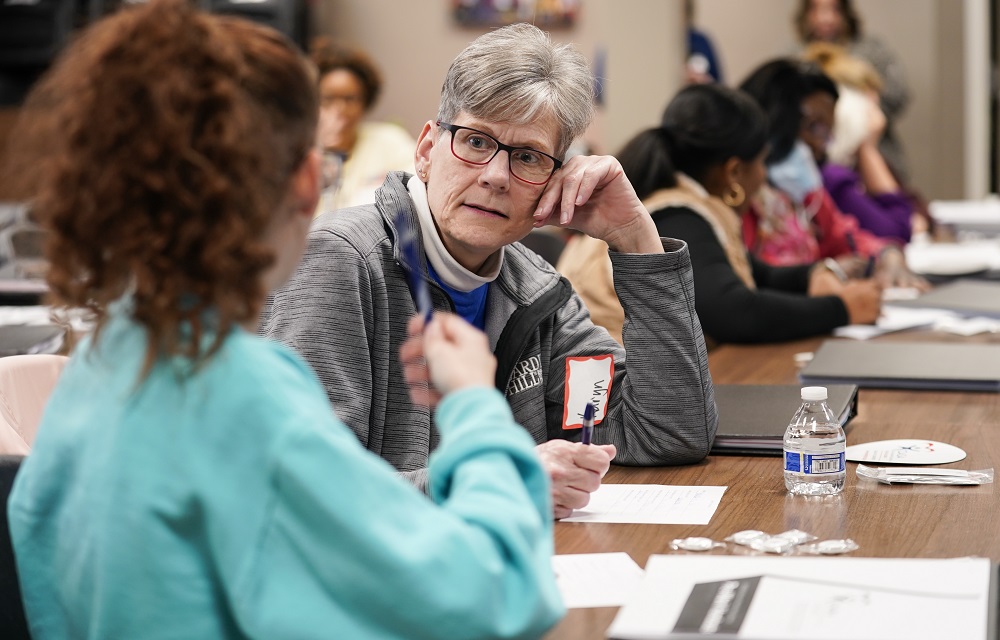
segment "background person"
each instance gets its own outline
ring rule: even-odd
[[[412,172],[415,141],[404,129],[392,123],[366,121],[365,117],[374,106],[381,92],[382,76],[373,62],[365,53],[319,37],[313,44],[311,56],[319,71],[320,112],[318,134],[319,143],[325,154],[330,174],[326,179],[330,183],[317,213],[373,202],[375,192],[390,171],[400,170]]]
[[[516,418],[538,444],[537,450],[551,476],[556,518],[586,505],[613,458],[624,465],[658,465],[696,462],[707,455],[718,423],[703,337],[694,313],[689,255],[682,242],[660,238],[616,159],[578,155],[562,164],[567,147],[585,130],[593,114],[593,79],[585,58],[568,45],[557,45],[534,26],[519,23],[480,36],[455,58],[445,78],[437,117],[425,124],[417,141],[416,176],[392,172],[377,194],[375,205],[320,218],[312,230],[307,255],[289,283],[274,294],[262,332],[297,349],[316,370],[339,414],[369,450],[377,452],[422,487],[425,464],[439,443],[430,409],[408,401],[403,372],[396,359],[413,306],[399,259],[397,219],[418,230],[417,238],[435,308],[453,309],[486,332],[499,362],[496,387],[503,390]],[[616,268],[616,290],[634,321],[623,337],[628,353],[591,321],[583,302],[549,264],[517,242],[535,228],[549,224],[571,227],[609,243]],[[586,401],[597,403],[595,446],[576,444]]]
[[[687,83],[706,83],[723,82],[723,77],[720,60],[715,47],[709,35],[695,26],[695,7],[694,0],[684,0],[684,16],[686,28],[687,50],[687,57],[685,67],[685,79]]]
[[[184,0],[155,1],[119,12],[96,25],[69,49],[26,106],[26,128],[38,136],[26,155],[34,177],[34,210],[50,233],[48,284],[59,302],[96,311],[96,333],[78,347],[50,399],[32,452],[22,465],[9,502],[9,523],[28,617],[34,638],[301,638],[318,636],[436,638],[537,637],[563,613],[551,568],[552,538],[548,480],[527,437],[492,384],[495,365],[484,336],[453,315],[439,314],[423,336],[419,320],[411,326],[437,389],[447,395],[436,407],[442,442],[429,470],[429,500],[399,478],[387,463],[365,451],[333,413],[313,372],[290,350],[251,334],[266,293],[290,275],[303,251],[318,193],[319,158],[314,146],[317,106],[314,79],[304,57],[279,33],[241,20],[198,13]]]
[[[901,244],[909,242],[915,221],[923,230],[927,226],[917,214],[917,209],[897,180],[877,147],[887,121],[879,106],[879,93],[881,81],[873,67],[861,59],[850,55],[841,47],[824,43],[817,43],[806,49],[805,58],[816,62],[827,76],[837,83],[838,96],[834,107],[828,100],[821,102],[815,115],[832,129],[829,143],[821,145],[814,140],[813,155],[819,164],[824,186],[840,209],[856,218],[861,227],[879,236]]]
[[[763,198],[757,198],[744,215],[744,242],[752,252],[771,264],[800,264],[807,253],[813,253],[812,260],[835,258],[842,263],[845,272],[854,277],[873,276],[882,287],[927,287],[927,282],[909,270],[902,252],[894,245],[861,228],[856,219],[839,210],[829,193],[824,189],[815,154],[829,143],[833,124],[826,115],[838,96],[836,85],[814,64],[792,59],[779,58],[762,64],[745,79],[740,88],[754,98],[767,115],[770,149],[767,160],[769,182],[777,190],[762,189]],[[810,244],[799,244],[811,236]]]
[[[767,124],[759,107],[746,94],[717,85],[694,85],[681,90],[664,111],[661,127],[644,131],[633,138],[617,156],[662,236],[683,240],[690,248],[694,273],[696,311],[707,336],[718,342],[774,342],[825,333],[847,323],[872,323],[879,314],[880,291],[872,282],[841,283],[821,266],[771,267],[748,255],[741,238],[740,213],[766,179]],[[601,305],[611,306],[606,293],[612,270],[600,241],[584,237],[570,243],[558,265],[595,313],[595,321],[602,322]],[[608,317],[607,326],[612,335],[621,333],[623,317],[619,307],[617,318]]]
[[[803,47],[815,42],[827,42],[844,46],[850,53],[870,63],[876,70],[883,82],[880,98],[880,105],[886,117],[886,127],[879,142],[879,149],[900,181],[906,182],[908,174],[903,150],[895,131],[895,122],[903,113],[910,101],[910,92],[903,67],[896,54],[878,38],[864,32],[861,18],[856,9],[852,0],[801,0],[793,22]]]

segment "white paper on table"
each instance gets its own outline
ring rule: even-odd
[[[916,464],[942,464],[956,462],[965,458],[967,454],[964,450],[951,444],[928,440],[910,439],[893,439],[852,445],[846,448],[845,457],[849,461],[915,465]]]
[[[552,559],[552,564],[556,577],[557,584],[566,608],[617,607],[623,605],[640,582],[644,572],[628,554],[623,552],[601,553],[556,555]]]
[[[837,336],[863,340],[883,334],[902,330],[932,326],[938,322],[956,319],[958,315],[950,311],[939,309],[912,308],[884,305],[879,317],[874,325],[849,325],[835,329],[833,333]]]
[[[919,274],[946,276],[968,275],[983,271],[1000,268],[1000,243],[994,240],[985,241],[968,241],[956,243],[941,243],[909,244],[904,248],[907,264],[912,271]]]
[[[967,318],[958,317],[952,318],[942,318],[934,323],[933,329],[937,331],[941,331],[964,336],[969,336],[983,333],[1000,332],[1000,321],[986,317],[979,316]]]
[[[609,627],[608,637],[630,640],[696,638],[763,640],[874,640],[940,640],[945,639],[986,640],[990,606],[991,564],[989,558],[915,559],[653,555],[647,563],[644,579]]]
[[[575,510],[571,516],[561,522],[643,523],[650,524],[681,524],[704,525],[709,523],[716,510],[727,486],[693,486],[614,484],[603,484],[597,491],[591,494],[587,508]]]
[[[888,303],[900,300],[912,300],[917,298],[921,295],[921,291],[915,287],[887,287],[882,290],[882,303]]]

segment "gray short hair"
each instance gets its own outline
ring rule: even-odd
[[[555,117],[560,128],[555,156],[562,158],[572,141],[585,131],[593,116],[594,79],[585,57],[570,45],[552,43],[547,34],[533,25],[520,23],[501,28],[478,37],[457,56],[450,66],[443,85],[438,120],[450,123],[462,111],[482,119],[508,123],[524,124],[549,114]]]

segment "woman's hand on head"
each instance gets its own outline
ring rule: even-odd
[[[629,253],[661,253],[663,249],[654,223],[633,189],[617,159],[610,156],[575,156],[555,173],[545,188],[534,213],[535,228],[550,225],[572,228],[608,243],[612,250]]]
[[[881,108],[879,101],[878,94],[873,92],[873,95],[869,95],[870,100],[868,106],[868,136],[866,141],[877,146],[885,131],[887,124],[887,120],[885,115]]]

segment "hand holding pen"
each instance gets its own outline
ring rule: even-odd
[[[445,394],[469,387],[493,387],[496,369],[496,359],[490,351],[486,336],[461,318],[452,314],[439,312],[430,326],[425,324],[423,316],[417,315],[411,318],[408,324],[408,337],[400,349],[400,359],[412,402],[417,405],[434,408]]]

